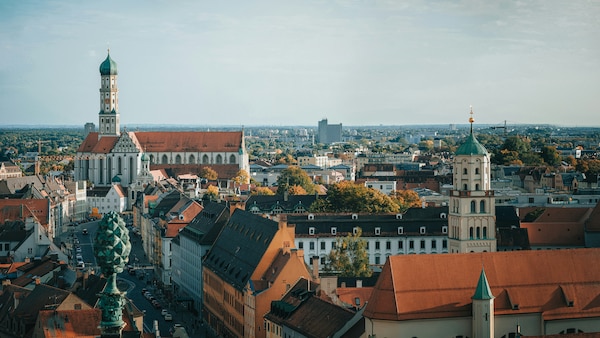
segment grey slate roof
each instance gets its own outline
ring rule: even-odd
[[[230,217],[230,212],[228,207],[224,204],[212,202],[205,202],[203,210],[185,227],[181,231],[179,235],[195,239],[199,244],[208,245],[212,245],[221,231],[223,227],[228,221]]]
[[[245,209],[250,211],[252,207],[258,207],[261,212],[270,212],[279,205],[285,212],[293,213],[297,206],[302,206],[307,210],[318,197],[315,195],[289,195],[287,198],[282,195],[251,195],[247,201]]]
[[[245,211],[240,209],[236,209],[229,220],[220,233],[213,246],[203,262],[204,266],[212,271],[223,280],[231,285],[238,290],[242,291],[250,279],[252,275],[278,230],[278,223],[268,219]]]

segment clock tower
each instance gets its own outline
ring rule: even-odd
[[[117,66],[110,56],[110,51],[108,52],[107,58],[100,64],[99,70],[101,75],[100,100],[99,123],[99,130],[98,137],[107,136],[116,136],[120,135],[120,117],[118,107]]]
[[[490,155],[484,146],[480,144],[473,134],[473,112],[471,108],[469,120],[470,125],[470,133],[466,140],[456,151],[453,162],[453,189],[450,195],[450,203],[448,219],[449,227],[449,253],[480,252],[495,252],[497,245],[495,236],[496,232],[495,201],[494,192],[491,188],[491,168]]]

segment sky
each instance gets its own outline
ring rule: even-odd
[[[108,51],[118,66],[119,109],[122,124],[261,126],[316,126],[320,119],[346,126],[438,124],[466,124],[472,105],[476,124],[550,124],[562,126],[600,126],[600,0],[447,1],[411,0],[364,0],[186,1],[146,0],[128,1],[0,0],[0,125],[69,125],[98,124],[100,76],[98,68]]]

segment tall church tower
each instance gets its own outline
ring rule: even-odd
[[[471,108],[469,121],[471,125],[470,134],[465,142],[456,151],[453,163],[453,189],[450,195],[450,204],[448,220],[449,226],[449,253],[480,252],[495,252],[497,245],[495,236],[496,232],[495,203],[494,193],[491,189],[491,170],[490,155],[487,151],[477,140],[473,134],[473,112]]]
[[[99,126],[99,130],[98,137],[107,136],[116,136],[120,135],[120,117],[118,108],[117,67],[116,63],[112,60],[108,51],[107,57],[101,64],[99,68],[101,76],[100,99]]]
[[[492,293],[484,270],[482,269],[475,292],[472,298],[472,333],[474,338],[494,338],[495,326],[494,297]]]

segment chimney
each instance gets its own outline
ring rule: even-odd
[[[356,288],[362,288],[363,286],[363,281],[361,280],[356,280]]]
[[[319,256],[313,256],[312,258],[313,278],[316,280],[318,280],[319,276]]]
[[[287,202],[289,199],[289,193],[286,189],[286,191],[284,191],[283,197],[285,202]]]

